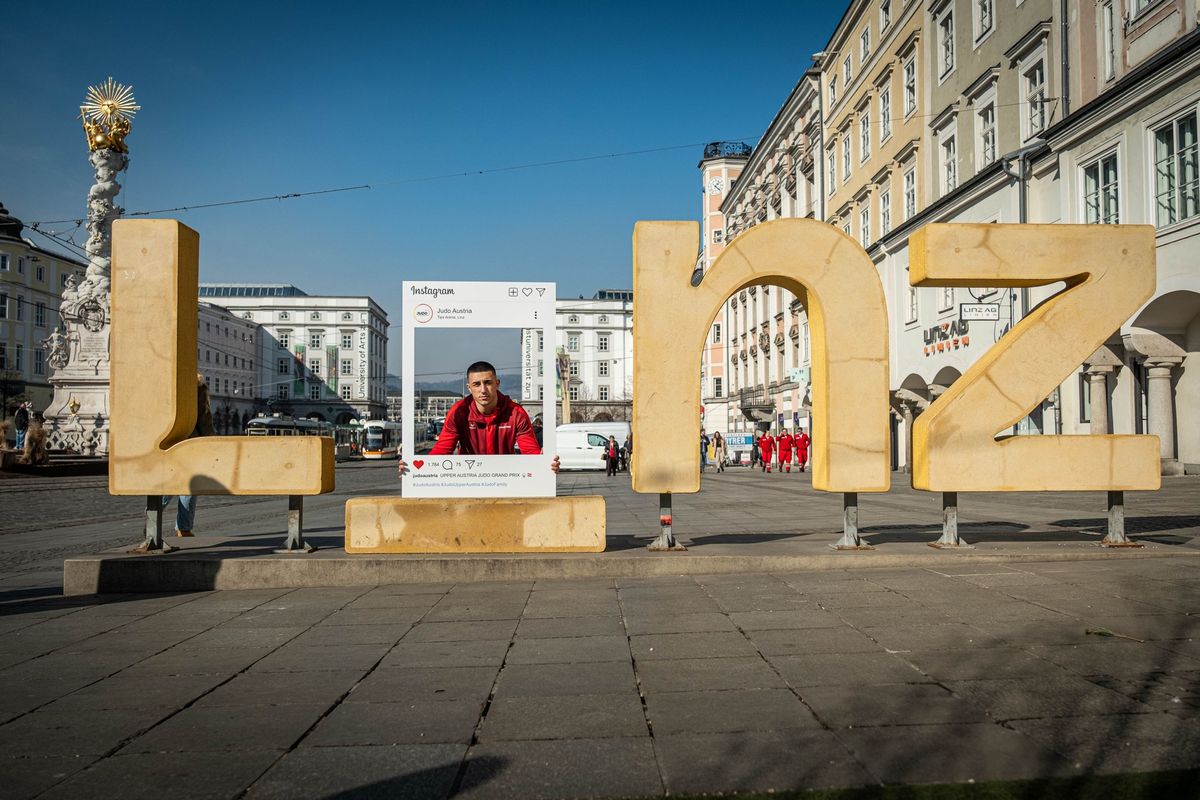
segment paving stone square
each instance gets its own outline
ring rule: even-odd
[[[730,689],[719,691],[690,691],[646,692],[647,714],[656,735],[689,732],[723,732],[777,730],[796,728],[817,728],[819,724],[812,714],[791,691],[784,689]]]
[[[635,695],[573,695],[542,697],[497,697],[491,706],[479,732],[479,741],[512,740],[583,739],[623,737],[648,737],[648,733],[641,704]]]
[[[297,797],[352,797],[364,800],[422,800],[448,797],[467,747],[453,744],[417,745],[320,748],[302,748],[283,754],[264,775],[254,782],[247,797],[257,800],[290,800]]]
[[[405,700],[398,702],[348,703],[340,705],[318,723],[315,729],[305,737],[304,745],[313,747],[442,743],[470,744],[484,704],[477,700]]]

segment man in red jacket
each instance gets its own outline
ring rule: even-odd
[[[777,444],[779,453],[779,461],[781,472],[785,472],[790,473],[791,469],[792,455],[795,439],[785,428],[781,433],[777,440]]]
[[[534,455],[542,453],[529,416],[521,406],[499,391],[500,385],[494,366],[487,362],[479,361],[470,365],[467,370],[467,385],[470,395],[455,403],[447,413],[441,432],[429,455],[509,455],[513,454]],[[556,474],[559,469],[559,459],[556,455],[550,467]],[[403,475],[407,470],[407,464],[401,459],[398,471]]]
[[[764,433],[759,440],[760,456],[762,467],[762,471],[768,473],[772,471],[771,461],[774,448],[774,441],[768,434]]]
[[[799,463],[799,470],[804,473],[808,459],[808,453],[810,445],[810,437],[801,429],[799,434],[795,438],[795,443],[797,451],[797,459]]]

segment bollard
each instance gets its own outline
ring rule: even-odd
[[[162,535],[163,497],[159,495],[147,495],[146,501],[144,525],[145,537],[143,542],[127,552],[131,553],[172,552],[179,548],[165,542]]]
[[[303,535],[303,503],[304,499],[302,495],[289,495],[288,502],[288,514],[287,539],[283,548],[274,552],[281,553],[311,553],[317,550],[316,546],[306,542]]]
[[[686,547],[678,543],[673,534],[672,495],[668,493],[660,493],[660,532],[658,538],[646,548],[651,551],[686,551]]]
[[[1123,491],[1107,491],[1107,533],[1101,543],[1104,547],[1125,547],[1140,548],[1144,546],[1140,543],[1132,541],[1126,536]]]
[[[858,531],[858,511],[857,492],[845,492],[843,496],[843,534],[839,542],[829,545],[833,550],[874,550],[875,548],[860,537]]]
[[[943,521],[942,534],[939,540],[933,543],[929,543],[929,546],[940,549],[973,549],[973,547],[960,539],[958,533],[958,513],[957,492],[942,492]]]

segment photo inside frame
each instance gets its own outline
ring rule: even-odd
[[[414,411],[411,419],[404,420],[405,437],[414,444],[414,453],[427,453],[439,434],[446,415],[454,404],[469,394],[466,383],[467,368],[477,362],[486,362],[495,367],[501,393],[523,407],[531,420],[554,419],[553,395],[548,402],[538,399],[542,378],[537,373],[536,357],[526,377],[522,362],[522,330],[518,328],[428,328],[414,330],[414,370],[413,377]],[[544,368],[553,369],[552,363]]]

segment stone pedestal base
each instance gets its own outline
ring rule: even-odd
[[[92,330],[82,322],[72,320],[66,324],[65,353],[69,358],[68,363],[55,371],[50,381],[55,391],[51,404],[44,412],[49,448],[53,450],[65,450],[82,455],[106,457],[108,453],[110,364],[109,359],[109,327],[106,321],[97,323],[93,319],[88,323],[99,330]],[[95,312],[103,318],[105,305],[94,302],[87,304],[101,310]]]
[[[1185,474],[1185,468],[1183,462],[1173,458],[1165,458],[1160,460],[1161,466],[1161,474],[1165,476],[1181,476]]]

